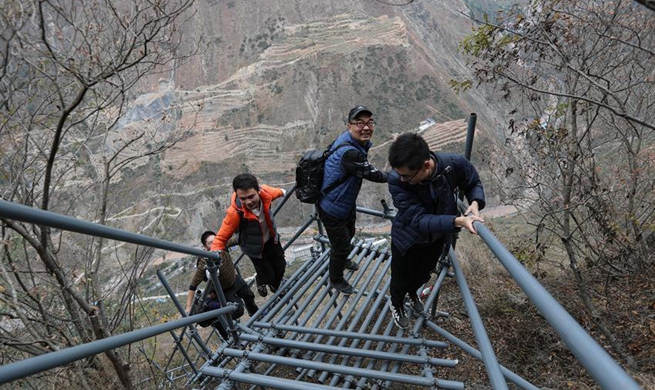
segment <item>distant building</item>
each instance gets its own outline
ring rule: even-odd
[[[424,131],[430,127],[436,124],[436,122],[434,118],[430,117],[420,123],[418,130],[419,133]]]
[[[299,246],[293,248],[292,253],[292,259],[290,260],[306,260],[310,258],[312,254],[311,250],[313,246],[313,244],[309,244],[305,245]]]

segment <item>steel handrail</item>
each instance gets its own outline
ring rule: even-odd
[[[8,383],[15,380],[23,378],[88,357],[171,331],[191,324],[210,319],[222,314],[229,314],[237,308],[233,304],[229,306],[195,315],[186,317],[119,335],[112,336],[107,338],[45,354],[0,366],[0,384]]]
[[[550,324],[579,361],[602,388],[609,390],[641,390],[640,386],[626,372],[589,334],[561,305],[539,282],[500,242],[483,223],[476,220],[473,224],[478,234],[496,257],[505,268],[546,320]],[[460,200],[459,205],[460,209],[464,209],[464,205]]]

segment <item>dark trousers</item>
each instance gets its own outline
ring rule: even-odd
[[[403,304],[404,299],[407,294],[416,295],[419,288],[430,280],[431,272],[436,266],[444,247],[444,240],[438,240],[431,244],[420,244],[412,246],[404,256],[392,242],[391,276],[390,289],[391,300],[395,307]]]
[[[224,340],[228,340],[228,333],[225,327],[219,319],[214,319],[216,320],[212,320],[211,325],[218,330],[219,334],[223,337]],[[221,308],[220,302],[216,299],[207,299],[205,305],[205,311],[209,311]],[[204,327],[210,324],[200,323],[199,324]],[[238,310],[234,312],[233,311],[232,316],[234,317]],[[241,309],[241,314],[243,314],[243,309]]]
[[[252,316],[259,308],[255,301],[255,297],[252,291],[243,278],[237,275],[234,284],[229,289],[223,290],[227,303],[236,303],[237,307],[231,315],[234,321],[244,315],[244,305],[250,316]],[[217,309],[221,307],[220,302],[214,293],[205,302],[204,312]],[[227,332],[221,323],[217,321],[213,323],[221,335],[227,338]],[[208,326],[202,324],[200,326]]]
[[[268,285],[273,287],[276,291],[278,289],[284,276],[286,265],[285,254],[280,242],[275,243],[273,238],[268,240],[264,246],[261,259],[251,257],[251,260],[257,273],[256,278],[258,284]]]
[[[254,294],[248,285],[243,279],[242,277],[237,274],[233,286],[229,289],[224,291],[227,301],[239,304],[240,310],[239,309],[232,314],[234,319],[234,313],[240,312],[239,318],[243,313],[243,307],[245,301],[245,307],[251,317],[259,308],[255,302],[255,298]]]
[[[351,241],[355,234],[355,230],[356,214],[354,209],[346,220],[337,219],[324,212],[320,207],[318,207],[319,217],[326,231],[331,247],[331,252],[329,268],[329,275],[330,281],[335,283],[344,279],[344,271],[348,256],[352,250]]]

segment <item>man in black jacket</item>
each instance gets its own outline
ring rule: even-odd
[[[422,313],[424,309],[416,291],[429,280],[431,272],[435,267],[443,251],[448,249],[451,236],[462,227],[476,235],[473,221],[484,222],[478,211],[485,207],[485,197],[483,188],[477,172],[473,165],[462,156],[454,154],[437,154],[430,151],[426,142],[420,135],[413,133],[401,134],[392,144],[389,153],[389,163],[393,169],[388,178],[388,185],[397,213],[392,225],[392,259],[391,263],[390,306],[395,324],[405,330],[410,322],[404,307],[405,296],[409,297],[413,312]],[[457,216],[457,206],[453,191],[458,187],[467,198],[470,205],[463,216]]]

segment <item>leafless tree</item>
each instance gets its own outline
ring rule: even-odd
[[[119,176],[129,174],[137,161],[156,157],[183,136],[184,130],[175,128],[176,107],[171,102],[135,127],[125,115],[140,113],[134,92],[139,83],[153,82],[156,76],[169,72],[196,50],[192,43],[184,41],[180,27],[191,15],[192,0],[152,0],[133,2],[98,0],[79,2],[65,0],[9,1],[0,6],[0,186],[4,199],[43,209],[82,217],[103,224],[109,223],[111,208],[123,204],[112,198],[120,195]],[[128,304],[131,300],[138,278],[143,271],[145,259],[135,254],[133,259],[121,260],[118,250],[107,249],[102,239],[81,239],[64,232],[2,219],[3,250],[0,265],[0,338],[0,357],[6,362],[108,337],[122,322],[129,305],[116,305],[108,312],[102,303],[109,297]],[[134,388],[130,373],[130,357],[116,350],[106,353],[114,373],[108,372],[100,356],[36,380],[85,388],[114,387]],[[112,255],[117,256],[122,274],[114,274],[107,265]]]
[[[495,85],[499,94],[515,104],[509,120],[505,147],[492,153],[494,174],[505,184],[504,195],[524,210],[536,226],[535,241],[540,253],[562,253],[577,283],[580,297],[595,323],[626,363],[634,367],[636,362],[607,325],[592,295],[588,278],[598,270],[608,280],[618,276],[635,275],[651,268],[653,263],[652,246],[655,205],[653,160],[655,144],[655,21],[650,11],[630,1],[570,1],[536,0],[499,15],[498,19],[481,21],[475,32],[462,43],[462,50],[470,56],[476,82]],[[472,80],[452,82],[455,88],[469,88],[474,84]]]

